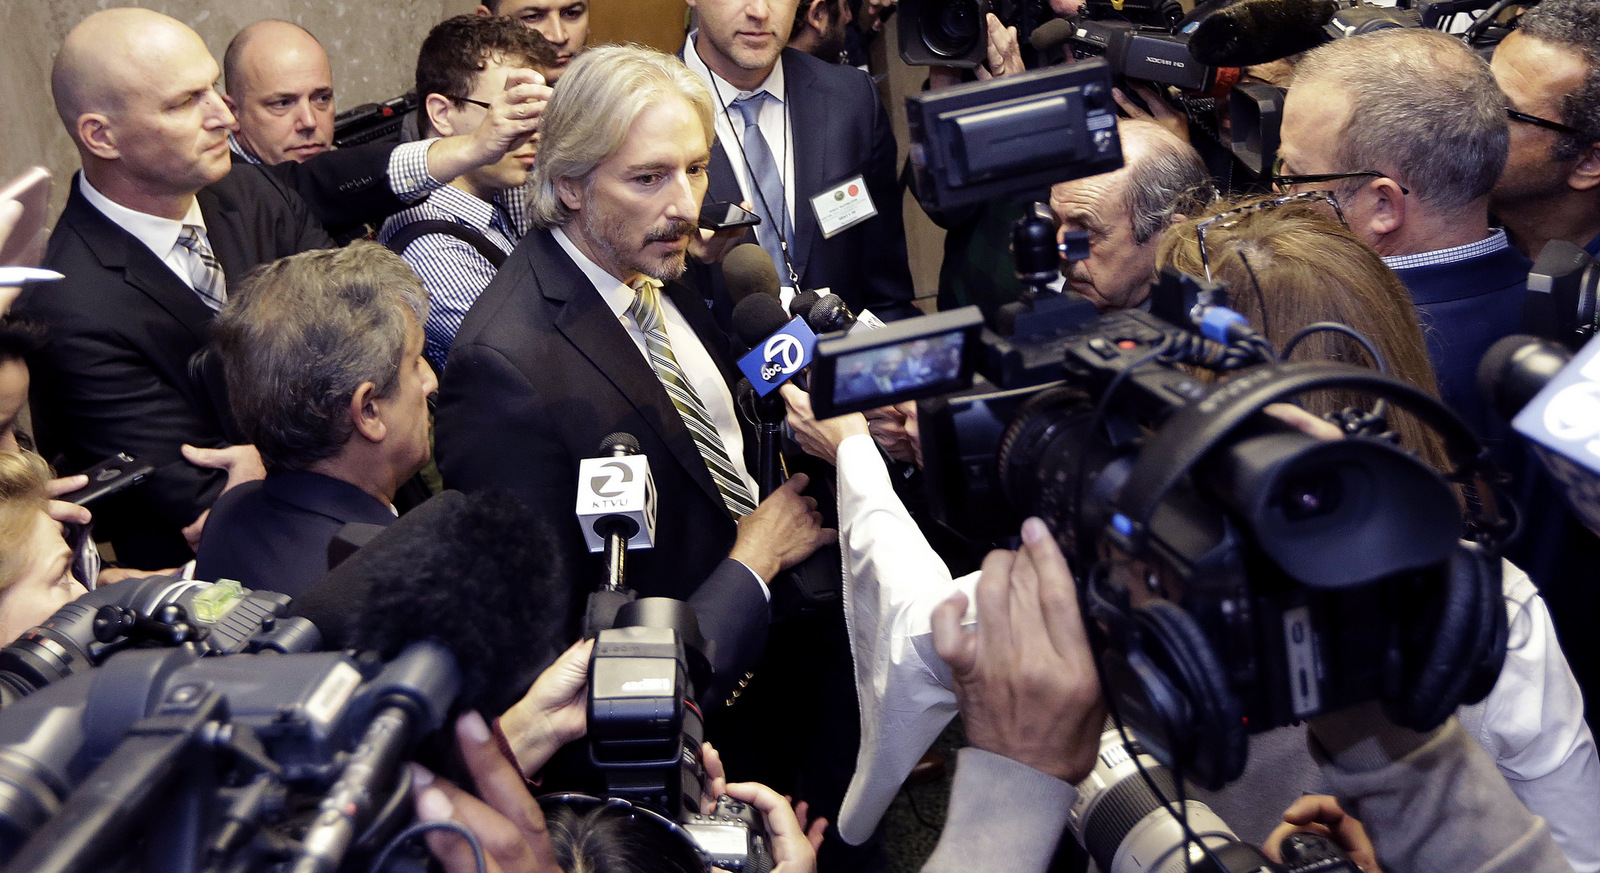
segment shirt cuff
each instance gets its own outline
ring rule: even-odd
[[[767,584],[756,571],[736,559],[730,558],[729,559],[743,567],[749,572],[760,588],[767,602],[770,603],[771,597],[771,593]]]
[[[393,194],[402,201],[412,204],[419,201],[445,185],[429,175],[427,167],[427,153],[437,137],[398,145],[391,153],[388,166],[389,185]]]

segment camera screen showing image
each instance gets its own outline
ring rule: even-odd
[[[904,321],[876,330],[820,340],[812,367],[812,405],[817,418],[826,418],[962,389],[969,386],[983,318],[976,306]]]

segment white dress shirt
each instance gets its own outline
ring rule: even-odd
[[[720,371],[700,340],[669,296],[663,292],[660,296],[665,331],[675,358],[702,401],[736,471],[753,496],[759,492],[745,462],[743,439],[731,393]],[[636,296],[635,291],[608,273],[583,254],[563,231],[558,228],[551,232],[558,243],[591,282],[627,332],[648,365],[649,358],[644,333],[627,313]]]
[[[136,211],[116,203],[94,188],[88,181],[86,176],[80,173],[77,178],[80,190],[88,201],[109,220],[136,238],[170,268],[183,284],[192,290],[194,286],[190,272],[191,252],[177,247],[177,241],[185,225],[195,225],[205,230],[205,223],[196,199],[192,199],[188,210],[181,222]]]

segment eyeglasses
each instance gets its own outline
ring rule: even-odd
[[[1276,190],[1285,190],[1293,185],[1321,183],[1346,179],[1367,177],[1382,178],[1393,178],[1386,174],[1375,171],[1358,171],[1317,174],[1284,174],[1285,160],[1279,156],[1273,163],[1271,182]],[[1409,188],[1396,182],[1403,195],[1410,195]]]
[[[487,110],[491,108],[492,104],[488,102],[466,97],[455,96],[448,98],[456,101],[477,106]]]
[[[1571,126],[1508,108],[1506,112],[1510,119],[1567,135],[1583,137],[1589,137],[1586,133]]]
[[[1340,223],[1348,227],[1343,213],[1332,191],[1314,191],[1290,194],[1257,202],[1212,216],[1197,223],[1196,228],[1199,252],[1207,282],[1214,282],[1206,243],[1208,231],[1214,227],[1226,228],[1236,225],[1243,216],[1263,209],[1275,208],[1295,202],[1326,203],[1331,206]]]

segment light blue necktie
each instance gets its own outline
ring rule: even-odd
[[[772,152],[759,127],[759,117],[763,104],[771,95],[764,90],[735,100],[730,106],[744,119],[742,146],[744,157],[758,193],[753,199],[756,212],[761,216],[762,222],[756,229],[759,244],[772,258],[781,277],[789,277],[790,271],[782,250],[782,242],[793,238],[782,176]]]

